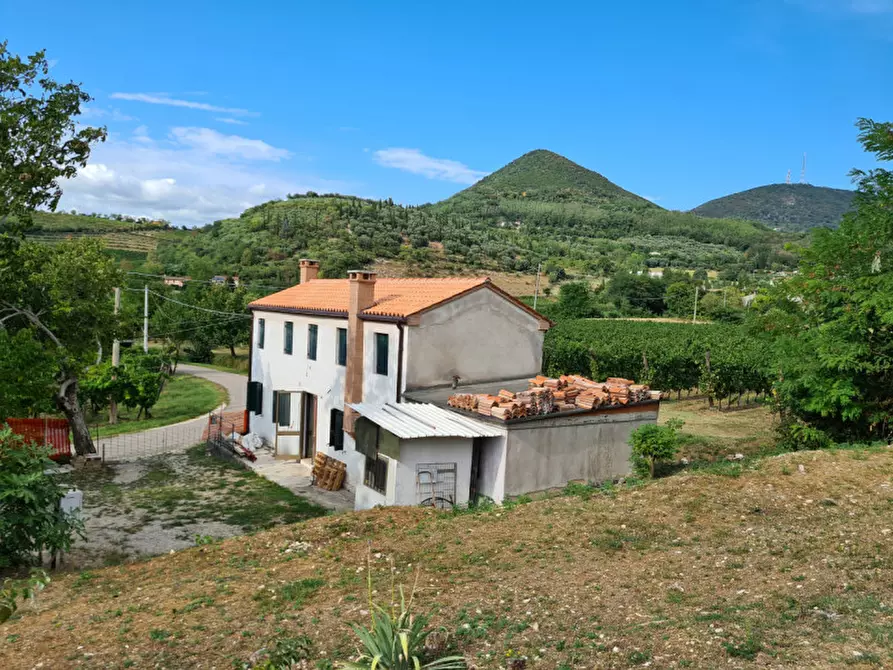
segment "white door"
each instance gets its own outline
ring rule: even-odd
[[[300,458],[301,448],[301,394],[297,392],[290,392],[280,391],[277,395],[277,433],[276,456],[292,456],[296,458]]]

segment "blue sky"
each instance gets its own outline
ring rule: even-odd
[[[808,153],[807,181],[820,185],[849,187],[848,169],[872,165],[855,141],[857,116],[893,120],[893,0],[761,0],[541,3],[505,2],[290,2],[16,3],[0,2],[0,24],[11,51],[22,54],[46,47],[55,78],[79,80],[94,97],[83,121],[108,126],[110,140],[95,150],[90,166],[65,188],[64,208],[152,215],[191,225],[239,213],[244,207],[300,190],[338,191],[414,204],[442,199],[531,149],[550,148],[667,208],[687,209],[714,197],[783,179],[788,168],[798,180],[802,153]]]

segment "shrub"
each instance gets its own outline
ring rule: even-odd
[[[57,467],[49,457],[49,450],[27,442],[8,428],[0,428],[0,569],[35,564],[45,549],[52,554],[69,549],[75,535],[83,535],[83,523],[78,516],[63,514],[58,506],[67,489],[45,470]]]
[[[337,667],[356,670],[466,670],[467,664],[462,656],[451,656],[428,660],[431,653],[426,647],[426,640],[434,631],[427,628],[428,618],[422,615],[414,616],[411,612],[415,585],[408,603],[404,597],[403,587],[399,589],[399,603],[392,603],[388,611],[372,601],[372,568],[370,559],[367,568],[367,583],[371,615],[371,628],[367,629],[355,624],[350,625],[363,645],[357,662],[340,662]]]
[[[684,422],[675,418],[662,427],[655,424],[644,424],[631,433],[629,443],[632,448],[632,460],[635,471],[641,476],[654,477],[655,464],[659,461],[672,459],[676,456],[679,446],[679,437],[677,432]]]
[[[50,581],[49,576],[41,570],[34,570],[28,579],[19,580],[7,579],[0,584],[0,624],[4,623],[18,610],[18,599],[33,599],[38,591],[42,590]]]

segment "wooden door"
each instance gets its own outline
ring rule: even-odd
[[[316,451],[317,419],[317,396],[306,392],[302,394],[302,458],[314,458]]]

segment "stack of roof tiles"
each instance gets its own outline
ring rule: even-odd
[[[529,380],[529,389],[515,393],[502,388],[497,395],[483,394],[454,394],[448,400],[449,406],[504,420],[584,409],[589,410],[605,406],[625,405],[660,398],[660,392],[651,390],[647,385],[637,384],[632,380],[612,377],[601,383],[578,375],[563,375],[557,378],[538,376]]]

